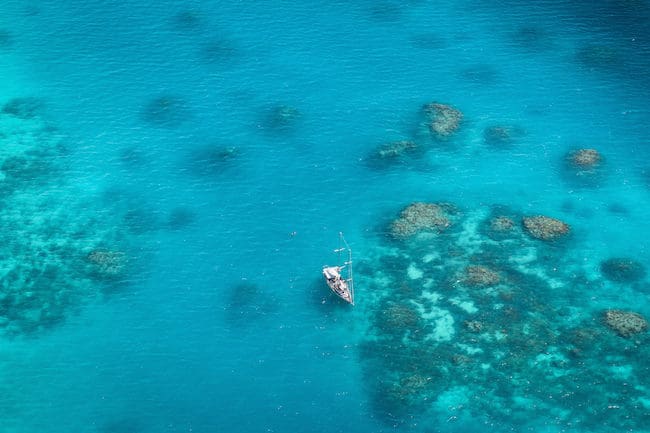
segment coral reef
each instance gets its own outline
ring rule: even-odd
[[[512,231],[515,227],[515,222],[510,218],[506,216],[497,216],[489,220],[489,226],[492,231],[501,233],[508,232]]]
[[[525,25],[518,28],[511,33],[513,43],[521,48],[529,51],[538,52],[549,50],[553,48],[555,44],[551,34],[542,27],[538,27],[527,25]]]
[[[474,320],[464,321],[464,326],[471,332],[476,333],[480,333],[483,329],[483,323],[479,321]]]
[[[623,58],[619,50],[613,46],[598,44],[589,44],[579,48],[576,53],[576,60],[581,64],[589,68],[605,70],[610,70],[618,68],[622,65]]]
[[[499,273],[485,266],[477,265],[470,265],[465,268],[461,276],[463,283],[469,286],[482,287],[497,285],[501,280]]]
[[[5,49],[11,46],[13,42],[13,40],[12,36],[8,31],[1,29],[0,30],[0,49]]]
[[[481,223],[480,229],[483,234],[489,238],[496,241],[503,241],[512,240],[521,237],[522,231],[520,225],[515,222],[521,219],[521,215],[502,205],[495,205],[490,209],[489,213]]]
[[[483,138],[486,145],[497,148],[507,148],[512,146],[526,134],[523,129],[517,126],[509,125],[496,125],[485,128],[483,134]]]
[[[525,428],[529,419],[552,416],[559,428],[568,428],[578,423],[586,429],[603,429],[614,432],[622,425],[631,430],[642,429],[647,410],[644,405],[630,405],[629,401],[641,401],[650,383],[650,376],[644,374],[650,349],[647,320],[640,313],[610,309],[602,315],[602,326],[593,320],[593,312],[584,308],[596,291],[607,290],[607,283],[593,279],[581,260],[573,256],[572,243],[545,243],[536,240],[563,237],[570,231],[566,223],[546,217],[530,217],[528,227],[513,222],[520,220],[519,213],[502,206],[493,206],[488,209],[456,211],[452,227],[442,236],[424,236],[417,242],[394,242],[382,237],[374,259],[368,259],[357,275],[370,296],[366,306],[370,321],[360,353],[373,407],[380,418],[391,425],[423,423],[434,414],[448,413],[450,404],[441,397],[446,391],[464,387],[459,404],[467,416],[490,420],[512,420],[512,407],[518,407],[517,424]],[[497,241],[492,236],[500,230],[511,235]],[[620,413],[604,409],[610,405],[625,407]],[[489,400],[475,396],[491,396]]]
[[[373,168],[383,168],[400,164],[406,164],[412,162],[414,158],[421,155],[423,150],[418,144],[413,141],[407,140],[392,141],[394,142],[383,143],[371,152],[367,159],[368,165]]]
[[[271,292],[263,290],[258,284],[247,280],[243,280],[234,284],[230,288],[226,298],[227,303],[225,307],[226,319],[230,326],[238,328],[255,324],[261,319],[266,316],[273,313],[278,309],[277,300]]]
[[[121,254],[98,249],[98,245],[123,245],[123,239],[106,209],[101,214],[92,200],[66,177],[63,138],[56,128],[42,118],[41,106],[37,99],[18,98],[6,104],[0,118],[0,185],[2,189],[0,212],[0,224],[7,229],[0,236],[0,256],[2,260],[0,266],[0,333],[8,336],[37,333],[64,321],[69,313],[85,303],[102,296],[118,272]]]
[[[486,86],[495,84],[499,79],[499,72],[495,67],[489,64],[477,64],[462,69],[458,75],[465,81],[471,84],[478,85],[482,85]]]
[[[560,238],[566,235],[570,232],[570,226],[561,220],[545,216],[531,216],[523,218],[523,225],[527,233],[531,236],[538,239],[546,241],[552,241]]]
[[[88,261],[91,265],[93,273],[103,278],[114,278],[124,275],[127,262],[127,257],[125,252],[102,249],[96,249],[88,253],[87,258]]]
[[[179,230],[188,226],[193,223],[196,218],[196,214],[190,209],[185,207],[176,207],[170,211],[167,219],[167,223],[168,227],[172,230]]]
[[[400,214],[399,218],[393,221],[390,227],[390,232],[393,237],[399,239],[404,239],[421,232],[426,232],[439,233],[447,229],[452,223],[453,206],[447,204],[443,204],[416,202],[406,207]]]
[[[462,112],[452,106],[436,102],[423,105],[423,112],[425,116],[430,133],[436,138],[440,138],[443,139],[451,136],[459,129],[463,116]]]
[[[202,15],[197,11],[189,9],[178,12],[172,17],[171,21],[174,28],[178,30],[185,31],[193,31],[197,29],[202,25],[203,19]]]
[[[422,325],[420,316],[412,303],[396,303],[392,302],[382,308],[376,318],[375,325],[382,333],[393,335],[402,336],[406,332],[410,332],[414,333],[418,332]]]
[[[579,149],[569,153],[568,158],[571,164],[582,169],[588,168],[592,168],[597,166],[601,163],[602,159],[601,154],[597,150],[593,149]]]
[[[565,170],[564,175],[572,182],[579,186],[593,187],[597,186],[604,178],[605,173],[603,169],[604,161],[602,156],[597,150],[588,148],[583,148],[569,151],[565,157]]]
[[[639,262],[630,258],[610,258],[600,263],[600,273],[607,279],[614,282],[629,283],[643,279],[645,277],[646,273],[645,267]]]
[[[18,98],[14,98],[5,103],[2,109],[2,113],[8,114],[23,119],[31,119],[43,113],[45,103],[41,99],[34,97],[20,97]]]
[[[411,44],[414,48],[430,50],[436,50],[445,48],[448,44],[446,40],[443,37],[436,33],[423,33],[412,36],[410,39]]]
[[[647,330],[648,328],[648,323],[645,318],[636,312],[617,310],[608,310],[603,313],[603,320],[605,324],[619,335],[623,337],[629,337]]]
[[[150,100],[145,106],[142,113],[143,120],[149,124],[158,127],[164,127],[171,128],[176,127],[185,121],[189,114],[187,103],[182,98],[172,95],[161,95]]]
[[[194,173],[203,176],[212,176],[221,174],[230,167],[240,156],[240,152],[238,148],[232,146],[208,145],[195,150],[190,156],[189,161],[189,170]]]
[[[262,119],[261,126],[266,129],[286,131],[295,126],[302,116],[302,113],[295,107],[287,105],[278,105],[270,108],[264,114]]]
[[[232,40],[225,38],[217,38],[204,45],[201,54],[203,59],[210,64],[218,64],[223,65],[229,63],[231,63],[240,57],[240,50]]]

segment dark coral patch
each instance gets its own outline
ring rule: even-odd
[[[13,43],[13,39],[12,35],[8,31],[0,29],[0,49],[5,49],[11,47]]]
[[[186,207],[177,207],[172,209],[167,218],[167,226],[172,230],[179,230],[184,228],[192,224],[196,220],[196,215],[193,211]]]
[[[22,119],[30,119],[42,114],[45,104],[40,98],[32,97],[20,97],[18,98],[14,98],[8,101],[2,108],[2,112]]]
[[[229,291],[226,298],[226,318],[230,325],[243,326],[254,324],[262,318],[276,311],[278,306],[276,298],[268,292],[264,290],[258,285],[252,282],[245,280],[242,281],[230,287]]]
[[[144,121],[151,125],[158,127],[165,127],[172,128],[177,126],[186,121],[189,116],[189,109],[187,104],[182,98],[171,95],[164,95],[151,99],[145,106],[142,112],[142,117]]]
[[[639,262],[630,258],[611,258],[600,263],[600,268],[601,274],[607,279],[611,281],[623,283],[631,283],[642,279],[645,277],[646,273],[645,267]]]
[[[192,31],[196,30],[202,26],[203,22],[203,18],[201,14],[197,11],[188,9],[179,12],[172,17],[171,20],[172,25],[175,29],[183,31]]]
[[[622,66],[624,58],[621,52],[613,46],[602,44],[589,44],[581,47],[576,51],[575,57],[578,63],[590,69],[605,70],[612,70],[620,68]]]
[[[484,141],[486,145],[496,148],[509,148],[516,144],[525,134],[523,128],[513,125],[493,125],[485,128],[483,134]]]
[[[233,163],[240,157],[240,152],[238,148],[230,146],[209,145],[196,150],[189,158],[189,170],[193,173],[200,176],[210,176],[221,175],[227,170],[232,167]]]
[[[229,39],[223,38],[217,38],[206,43],[201,50],[201,58],[206,62],[212,64],[220,64],[222,65],[232,63],[240,57],[240,49],[234,42]]]
[[[275,105],[264,111],[260,124],[260,128],[273,131],[288,131],[294,128],[300,120],[302,116],[302,114],[298,108],[288,105]]]
[[[367,165],[373,169],[383,169],[401,165],[404,166],[411,166],[418,158],[424,154],[424,148],[413,141],[409,140],[399,140],[381,144],[370,152],[366,160]]]
[[[424,33],[415,35],[410,38],[411,45],[415,48],[421,49],[432,50],[436,50],[445,48],[448,45],[446,40],[437,33]]]

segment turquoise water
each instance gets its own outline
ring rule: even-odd
[[[605,324],[605,311],[620,310],[650,318],[648,255],[650,80],[650,4],[646,1],[568,2],[391,1],[321,2],[100,1],[70,2],[8,0],[0,17],[0,101],[2,261],[0,268],[0,432],[14,433],[83,431],[97,433],[342,431],[349,432],[650,431],[649,339],[647,330],[622,335]],[[340,230],[355,251],[356,303],[351,309],[334,298],[320,279],[321,265],[332,264]],[[391,236],[392,222],[413,202],[443,205],[447,226],[403,238]],[[462,111],[462,120],[449,137],[434,137],[421,107],[434,101]],[[524,217],[545,215],[570,225],[569,233],[552,240],[538,240],[523,226]],[[596,149],[601,158],[596,168],[580,168],[566,160],[577,149]],[[400,140],[411,141],[416,151],[396,158],[377,158],[378,148]],[[490,224],[501,215],[513,224],[503,233]],[[493,281],[472,280],[477,269]],[[611,270],[605,260],[623,258]]]

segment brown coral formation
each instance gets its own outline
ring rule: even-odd
[[[482,331],[483,327],[483,323],[479,321],[473,320],[471,321],[465,321],[464,324],[465,328],[474,333],[479,333]]]
[[[646,271],[643,265],[634,259],[622,257],[624,258],[611,258],[600,263],[600,271],[604,277],[611,281],[623,283],[631,283],[642,279],[646,276]]]
[[[493,270],[487,267],[479,265],[470,265],[465,268],[463,280],[465,284],[472,286],[482,287],[494,285],[500,283],[500,275]]]
[[[570,229],[570,226],[562,221],[557,219],[545,216],[523,217],[523,226],[529,235],[540,240],[549,241],[555,240],[569,233]]]
[[[287,129],[294,125],[302,116],[301,112],[295,107],[284,105],[280,105],[271,108],[268,112],[263,122],[263,126],[273,129]]]
[[[407,238],[421,232],[430,232],[439,233],[448,228],[451,224],[449,213],[449,205],[430,203],[417,202],[412,204],[407,207],[400,213],[400,217],[391,224],[390,231],[391,235],[396,238],[401,239]]]
[[[376,154],[378,158],[383,159],[394,159],[407,154],[411,153],[417,149],[417,144],[411,141],[405,140],[401,140],[393,142],[386,143],[380,146]]]
[[[606,310],[603,315],[603,319],[606,325],[613,330],[619,335],[623,337],[628,337],[646,331],[648,328],[648,323],[644,317],[637,313],[629,311],[615,310]]]
[[[484,130],[483,137],[486,144],[496,147],[507,147],[512,145],[523,136],[525,133],[520,127],[508,125],[497,125],[488,127]]]
[[[455,108],[449,105],[433,102],[435,103],[426,104],[423,109],[428,121],[428,127],[433,135],[439,138],[445,138],[450,136],[457,131],[460,126],[463,116],[462,112]]]
[[[572,165],[582,169],[587,169],[594,168],[600,164],[602,160],[602,156],[597,150],[593,149],[580,149],[575,151],[574,151],[569,154],[569,159]]]
[[[421,319],[419,314],[415,309],[413,305],[406,303],[392,303],[383,310],[379,316],[379,320],[377,326],[384,331],[394,333],[400,334],[407,331],[412,331],[417,332],[421,325]]]
[[[510,231],[515,228],[515,223],[512,219],[505,216],[498,216],[490,219],[490,230],[501,233]]]
[[[88,261],[93,265],[95,271],[99,274],[108,277],[114,277],[123,273],[126,265],[126,256],[122,251],[102,250],[98,249],[90,252],[87,257]]]

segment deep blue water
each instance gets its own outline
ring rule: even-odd
[[[0,432],[156,433],[160,432],[599,431],[650,431],[649,337],[646,332],[621,337],[602,324],[602,310],[619,309],[650,317],[650,284],[645,274],[630,282],[605,277],[600,263],[612,257],[626,257],[642,268],[650,267],[647,238],[650,189],[650,4],[646,1],[453,1],[263,2],[215,1],[8,1],[0,18],[0,106],[27,97],[29,113],[6,109],[0,117],[2,189],[0,217],[3,227],[0,275]],[[515,215],[548,215],[571,225],[571,239],[557,243],[526,239],[513,250],[486,247],[475,222],[487,216],[494,205],[504,205]],[[389,224],[407,204],[417,202],[453,203],[460,212],[451,234],[424,245],[390,240]],[[433,291],[442,295],[437,315],[453,319],[451,340],[420,339],[407,323],[393,336],[381,322],[393,305],[419,306]],[[357,304],[353,309],[337,301],[320,280],[320,266],[333,262],[338,232],[343,231],[356,256]],[[433,140],[417,132],[422,105],[435,101],[454,106],[464,113],[460,127],[451,139]],[[508,282],[498,288],[452,292],[445,286],[467,263],[493,265]],[[372,155],[382,143],[415,139],[425,152],[405,163],[371,166]],[[604,159],[597,175],[578,175],[565,162],[568,152],[581,148],[597,149]],[[484,129],[501,124],[520,132],[511,144],[495,145],[484,139]],[[120,268],[117,273],[92,260],[92,251],[109,252]],[[502,336],[510,319],[521,325],[527,344]],[[475,319],[491,330],[464,338],[464,323]],[[517,320],[504,317],[513,292],[519,297]],[[450,306],[464,296],[472,297],[478,313]],[[444,325],[434,320],[421,328],[440,333]],[[409,285],[411,295],[397,294],[396,287]],[[406,271],[414,266],[424,271],[424,278]],[[474,356],[468,345],[483,350]]]

